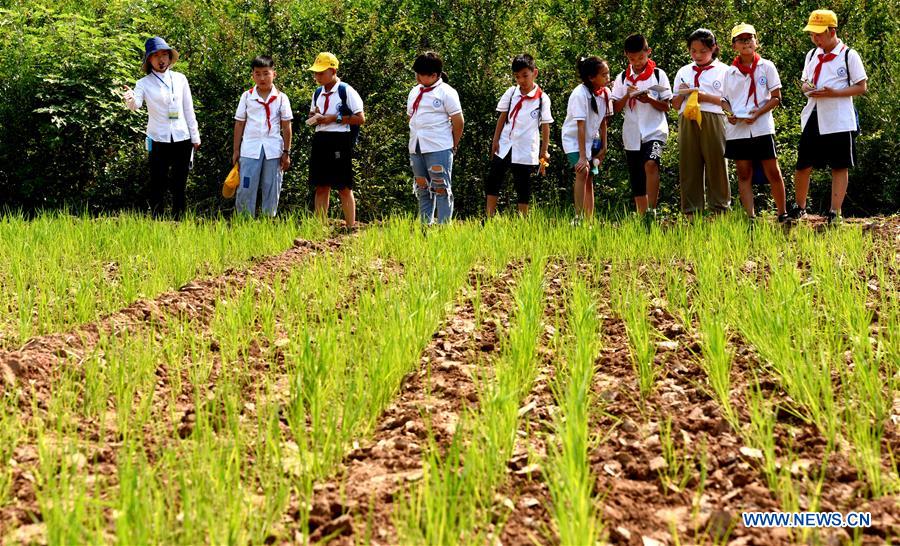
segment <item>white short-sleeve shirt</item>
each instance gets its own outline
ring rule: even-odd
[[[241,157],[257,159],[260,157],[260,150],[264,150],[266,159],[273,159],[280,158],[283,152],[284,141],[281,132],[281,122],[292,120],[293,116],[289,99],[273,86],[266,98],[262,98],[255,87],[243,93],[235,113],[235,121],[246,121],[240,151]],[[268,105],[268,120],[267,113],[265,105]]]
[[[801,114],[801,127],[804,129],[814,109],[817,111],[819,130],[820,134],[830,134],[857,130],[857,121],[852,97],[814,98],[810,96]],[[867,79],[867,75],[857,50],[848,48],[840,39],[833,52],[838,56],[829,62],[823,64],[817,84],[817,88],[843,89]],[[819,64],[818,55],[825,53],[818,47],[809,58],[803,70],[803,80],[812,83],[816,66]]]
[[[462,113],[462,109],[457,91],[440,78],[431,86],[429,91],[424,92],[415,113],[413,113],[413,106],[422,89],[429,89],[421,85],[414,86],[409,93],[407,101],[407,114],[409,118],[410,135],[409,144],[409,153],[417,153],[417,146],[421,153],[428,153],[446,150],[453,148],[452,124],[450,120],[451,116]]]
[[[737,115],[746,114],[757,108],[756,103],[761,107],[771,98],[772,91],[780,89],[782,85],[778,71],[774,64],[768,60],[760,58],[753,75],[756,85],[755,93],[757,103],[750,94],[751,76],[742,74],[736,66],[730,66],[726,73],[723,97],[727,99],[731,107],[731,111]],[[769,111],[761,116],[752,124],[748,124],[739,120],[735,125],[726,122],[726,140],[744,139],[773,134],[775,133],[774,115]]]
[[[137,81],[134,91],[134,100],[126,105],[132,110],[136,111],[146,102],[148,113],[148,122],[146,133],[152,140],[159,142],[177,142],[190,139],[192,143],[199,144],[200,138],[190,88],[186,77],[181,73],[168,70],[162,73],[154,71]]]
[[[498,156],[504,158],[512,151],[511,162],[516,164],[533,165],[539,164],[541,125],[553,123],[552,119],[550,97],[536,85],[533,89],[524,96],[528,97],[523,101],[521,89],[517,86],[510,87],[503,95],[497,105],[497,111],[507,113],[508,117],[500,135]],[[511,117],[512,113],[521,100],[521,104],[513,120]]]
[[[610,111],[608,89],[604,88],[600,96],[594,96],[591,90],[583,84],[576,87],[570,94],[567,107],[567,114],[562,129],[562,145],[565,153],[579,153],[578,130],[577,121],[585,121],[585,144],[584,155],[590,159],[593,140],[598,136],[601,124]],[[597,106],[597,112],[593,111],[591,104],[593,97]]]
[[[666,142],[669,130],[666,113],[658,110],[651,105],[637,101],[632,105],[626,104],[622,111],[624,117],[622,130],[624,149],[631,151],[640,150],[642,142],[659,141]],[[645,80],[637,81],[634,85],[640,91],[656,85],[664,86],[666,90],[661,92],[649,91],[649,95],[657,100],[666,101],[671,99],[673,95],[668,77],[662,69],[656,68],[658,79],[654,75]],[[630,66],[616,77],[611,95],[614,100],[619,100],[628,94],[629,82],[625,79],[632,72]]]
[[[710,64],[711,68],[702,72],[699,79],[700,87],[700,91],[712,95],[718,95],[722,97],[725,75],[729,67],[716,59]],[[682,82],[691,87],[695,86],[695,69],[696,63],[691,63],[682,67],[676,74],[675,79],[672,85],[673,92],[677,94]],[[724,113],[720,103],[713,104],[705,102],[699,102],[701,112],[707,112],[719,114]],[[679,109],[679,114],[683,113],[688,100],[684,100]]]
[[[317,99],[311,101],[310,108],[311,113],[317,112],[323,115],[337,115],[342,104],[339,92],[339,86],[343,84],[346,89],[347,106],[351,112],[355,115],[363,112],[363,101],[357,91],[351,86],[338,80],[332,87],[330,91],[322,90]],[[317,125],[315,129],[316,132],[347,132],[351,131],[351,127],[345,123],[332,122],[327,124]],[[327,112],[325,108],[326,96],[328,104]]]

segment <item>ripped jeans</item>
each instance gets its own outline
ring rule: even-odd
[[[451,149],[434,152],[410,154],[410,163],[414,177],[413,190],[418,199],[420,217],[423,223],[428,224],[434,223],[436,214],[437,223],[444,224],[451,220],[453,212],[453,196],[451,186],[451,178],[453,158],[453,154]]]

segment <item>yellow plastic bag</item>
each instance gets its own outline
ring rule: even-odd
[[[239,163],[235,163],[232,169],[226,178],[222,188],[222,196],[229,199],[234,197],[240,180],[239,167]]]
[[[685,119],[693,120],[697,122],[699,128],[702,128],[702,116],[699,103],[699,96],[697,91],[695,91],[690,94],[685,106],[684,115]]]

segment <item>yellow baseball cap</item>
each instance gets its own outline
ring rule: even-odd
[[[836,14],[830,10],[814,10],[809,17],[808,23],[803,29],[804,32],[822,33],[830,27],[838,27],[838,20]]]
[[[307,69],[314,72],[321,72],[330,68],[337,70],[339,65],[339,62],[335,55],[329,52],[321,52],[316,58],[314,64]]]
[[[732,28],[731,32],[731,36],[732,40],[738,36],[742,34],[750,34],[756,36],[756,32],[755,28],[751,25],[746,23],[740,23]]]

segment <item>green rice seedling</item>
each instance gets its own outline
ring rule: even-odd
[[[833,353],[833,340],[827,325],[822,323],[811,303],[811,284],[802,284],[797,271],[791,266],[774,266],[766,290],[748,283],[742,287],[738,305],[742,312],[732,312],[732,318],[745,338],[753,344],[760,355],[773,370],[787,393],[799,405],[795,410],[801,417],[817,426],[831,445],[835,444],[840,427],[839,414],[836,409],[834,387],[831,380]]]
[[[0,508],[4,507],[9,499],[13,476],[10,462],[23,434],[22,425],[18,412],[13,393],[2,392],[0,396]]]
[[[86,543],[91,541],[89,537],[96,535],[105,523],[95,495],[91,496],[91,489],[85,479],[83,468],[87,461],[74,438],[58,431],[37,429],[36,442],[39,461],[35,476],[36,496],[45,528],[48,543],[55,544]]]
[[[743,431],[744,442],[751,448],[759,450],[762,456],[762,467],[769,489],[776,492],[779,488],[781,477],[778,470],[775,447],[775,430],[776,410],[761,391],[757,382],[746,392],[750,421]]]
[[[692,476],[695,464],[693,456],[687,451],[686,447],[678,448],[672,434],[672,424],[670,416],[659,422],[659,436],[663,459],[666,464],[657,471],[665,491],[683,491]]]
[[[692,329],[692,324],[693,310],[691,302],[693,294],[693,286],[688,283],[688,279],[685,270],[677,264],[670,263],[665,266],[661,267],[666,298],[671,307],[672,313],[678,320],[682,327],[688,330]]]
[[[572,292],[568,323],[569,332],[573,339],[564,363],[559,363],[555,393],[560,411],[554,415],[556,442],[550,442],[548,463],[550,479],[548,483],[553,503],[553,516],[560,543],[566,545],[590,544],[599,536],[602,527],[597,509],[597,499],[594,493],[595,478],[592,474],[588,457],[590,440],[589,422],[591,407],[594,402],[591,391],[595,362],[600,350],[600,322],[591,295],[583,281],[576,280]]]
[[[653,361],[656,353],[655,336],[655,331],[649,321],[649,300],[646,294],[639,288],[634,280],[629,279],[624,286],[620,286],[613,295],[613,299],[617,312],[625,322],[632,359],[638,381],[639,391],[644,400],[649,396],[654,387],[657,371]]]
[[[176,514],[171,511],[178,505],[167,505],[164,485],[160,482],[161,476],[156,470],[164,468],[164,463],[159,462],[155,465],[148,462],[141,440],[133,440],[125,443],[117,453],[117,469],[118,487],[112,502],[116,540],[123,544],[146,545],[162,543],[171,540],[171,536],[165,532],[167,523],[177,521]]]
[[[723,415],[734,430],[739,430],[739,418],[731,402],[731,366],[734,353],[733,349],[728,346],[728,337],[725,324],[724,313],[714,310],[708,309],[704,307],[699,313],[699,327],[701,338],[701,354],[700,364],[706,375],[709,386],[720,405]]]

